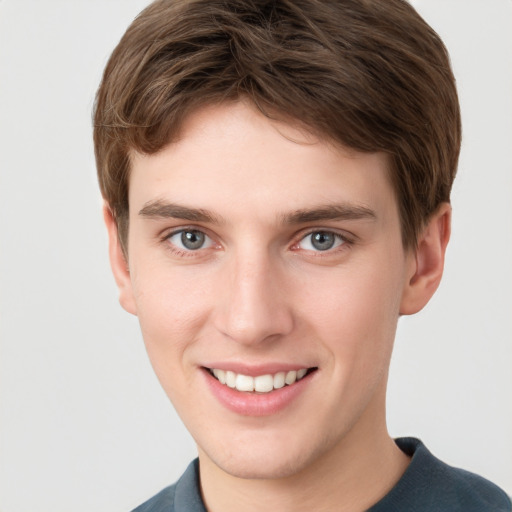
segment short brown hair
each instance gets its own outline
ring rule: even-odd
[[[460,115],[457,94],[448,54],[440,38],[405,0],[158,0],[147,7],[132,23],[110,57],[96,99],[94,117],[94,141],[100,188],[116,219],[123,248],[127,242],[128,222],[128,188],[131,150],[153,155],[175,138],[185,117],[200,106],[243,98],[251,100],[265,113],[272,112],[301,122],[313,131],[350,148],[365,152],[383,151],[389,155],[391,180],[397,197],[404,247],[414,247],[419,231],[441,202],[448,201],[457,165],[461,136]]]

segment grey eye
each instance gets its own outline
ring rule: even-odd
[[[181,234],[181,241],[184,247],[188,249],[193,250],[198,249],[202,247],[204,243],[205,237],[204,233],[197,231],[183,231]]]
[[[300,248],[312,251],[326,251],[342,245],[344,242],[343,238],[339,235],[335,233],[327,231],[316,231],[310,233],[301,240],[299,244]]]
[[[168,238],[169,242],[181,249],[193,251],[209,247],[214,243],[212,241],[203,231],[187,229],[188,230],[181,230],[174,233]]]

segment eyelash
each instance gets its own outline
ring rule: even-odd
[[[331,229],[314,228],[304,233],[300,233],[297,238],[297,241],[293,243],[292,250],[300,250],[299,244],[305,240],[308,237],[314,234],[320,234],[333,235],[336,239],[335,243],[338,241],[342,243],[332,248],[329,248],[323,251],[321,250],[306,250],[310,254],[317,258],[328,257],[350,248],[355,242],[353,238]]]
[[[185,250],[186,249],[181,249],[171,242],[170,240],[173,236],[187,232],[192,232],[201,233],[212,242],[212,246],[219,245],[214,242],[213,238],[206,233],[204,229],[200,229],[193,226],[187,227],[180,227],[179,229],[175,229],[170,232],[165,233],[161,238],[161,242],[165,244],[165,246],[171,253],[180,257],[197,257],[203,247],[199,248],[196,250],[191,249]]]
[[[291,246],[291,251],[300,251],[299,244],[304,241],[307,237],[317,233],[332,235],[336,238],[335,244],[338,240],[340,245],[324,250],[304,250],[316,257],[327,257],[350,248],[354,243],[353,238],[330,229],[315,228],[301,233],[295,237],[296,241]],[[211,247],[201,247],[196,250],[191,249],[185,250],[178,247],[169,240],[174,236],[186,232],[194,232],[201,233],[211,241],[213,246],[219,247],[212,237],[206,233],[204,229],[193,226],[187,227],[180,227],[164,234],[160,239],[172,253],[180,257],[197,257],[201,251]]]

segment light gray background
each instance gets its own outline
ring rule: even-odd
[[[107,245],[100,214],[101,202],[96,184],[90,118],[93,97],[106,59],[130,21],[146,5],[146,0],[0,0],[0,508],[1,512],[125,512],[177,478],[194,454],[194,446],[155,379],[145,354],[136,319],[121,311],[107,261]],[[444,39],[452,56],[463,112],[464,144],[453,196],[454,229],[444,281],[432,303],[418,316],[401,319],[389,389],[389,425],[393,436],[413,434],[422,438],[436,455],[450,463],[480,473],[512,492],[512,182],[512,65],[512,2],[508,0],[419,0],[413,3]]]

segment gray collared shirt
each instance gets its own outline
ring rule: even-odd
[[[400,438],[395,441],[402,451],[412,457],[411,462],[402,477],[388,494],[368,510],[368,512],[511,512],[512,506],[509,497],[498,487],[484,478],[463,470],[451,467],[434,457],[419,440],[412,438]],[[145,503],[136,508],[133,512],[207,512],[201,496],[199,481],[199,464],[197,458],[188,467],[185,472],[175,484],[166,488]]]

